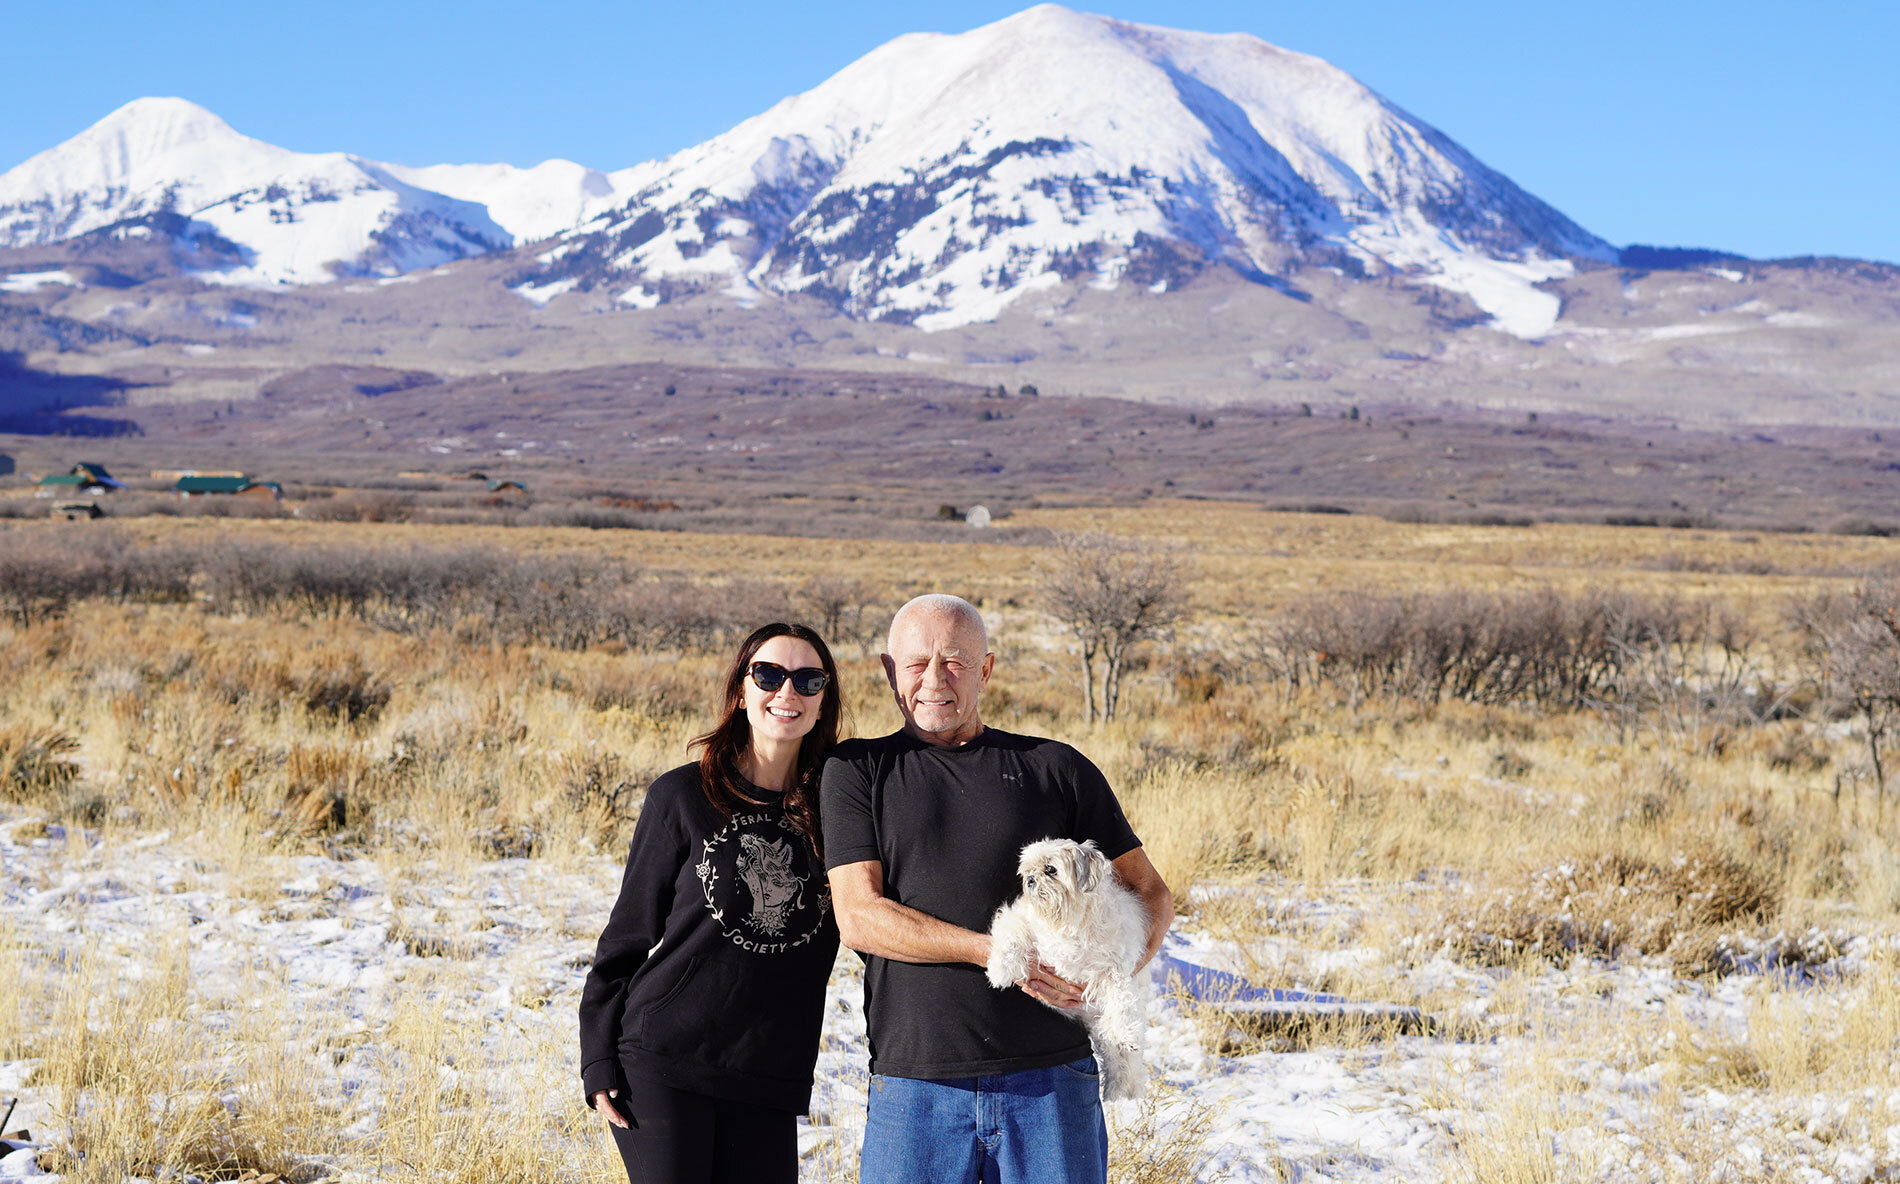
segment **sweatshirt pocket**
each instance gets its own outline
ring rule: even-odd
[[[697,976],[702,964],[701,957],[693,956],[688,958],[678,979],[657,998],[641,1006],[639,1014],[643,1016],[651,1016],[663,1011],[679,999]]]

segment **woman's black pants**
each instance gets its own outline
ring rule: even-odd
[[[638,1081],[623,1089],[617,1102],[630,1128],[609,1127],[633,1184],[797,1184],[796,1116],[789,1112],[724,1100]]]

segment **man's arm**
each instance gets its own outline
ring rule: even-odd
[[[831,868],[828,877],[842,942],[848,947],[863,954],[912,963],[971,963],[978,966],[987,966],[990,942],[988,934],[971,931],[892,901],[884,895],[882,865],[875,859]]]
[[[1175,914],[1171,891],[1142,849],[1137,847],[1114,860],[1111,865],[1119,882],[1137,894],[1143,904],[1148,920],[1147,943],[1141,965],[1145,966],[1158,953]]]

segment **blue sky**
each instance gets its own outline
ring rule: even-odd
[[[1593,5],[1520,2],[1132,0],[1072,6],[1148,23],[1219,32],[1246,32],[1338,64],[1611,242],[1712,246],[1757,256],[1836,254],[1900,261],[1900,5],[1888,0],[1818,0],[1804,7],[1758,0],[1598,0]],[[398,163],[534,162],[557,155],[610,170],[694,144],[825,78],[861,54],[904,31],[960,31],[1018,11],[1025,3],[913,4],[856,0],[692,5],[543,0],[539,3],[202,0],[188,6],[105,0],[76,5],[0,0],[0,26],[11,49],[0,77],[0,170],[57,143],[136,96],[178,95],[208,106],[245,134],[301,151],[345,150]]]

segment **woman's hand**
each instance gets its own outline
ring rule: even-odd
[[[619,1095],[617,1088],[597,1092],[592,1095],[593,1108],[606,1117],[610,1124],[625,1129],[630,1129],[628,1123],[611,1100]]]

